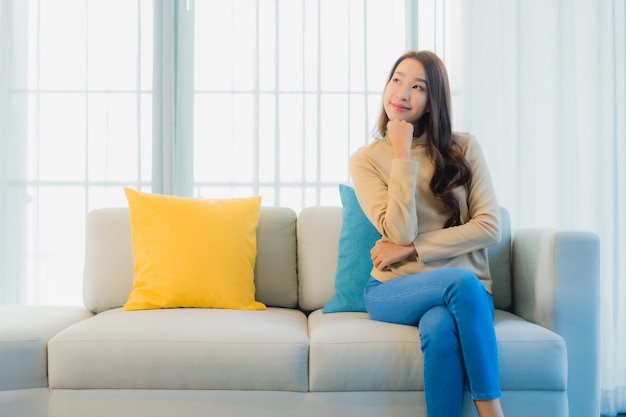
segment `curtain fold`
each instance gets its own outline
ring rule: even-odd
[[[602,29],[605,53],[600,64],[605,70],[603,74],[602,111],[607,114],[605,130],[608,138],[613,138],[606,144],[605,173],[609,179],[598,189],[609,197],[604,201],[606,205],[602,214],[607,216],[604,230],[606,238],[603,243],[605,255],[603,269],[608,275],[603,275],[602,290],[602,351],[601,408],[603,416],[614,416],[618,413],[626,411],[626,229],[626,23],[626,4],[622,1],[617,0],[607,5],[604,11],[608,16]]]
[[[8,109],[7,96],[1,92],[7,90],[7,85],[5,65],[0,65],[0,155],[4,155],[8,152],[6,144],[5,136],[2,132],[6,132],[6,117]],[[6,38],[7,27],[5,5],[4,1],[0,0],[0,58],[0,62],[5,62],[8,58],[5,43],[1,41]],[[0,296],[0,305],[14,298],[12,294],[13,287],[10,285],[10,281],[6,274],[2,273],[4,269],[8,270],[7,267],[0,269],[0,286],[3,290]],[[6,170],[4,158],[0,157],[0,197],[4,197],[7,193],[6,174]],[[7,236],[7,212],[4,204],[0,204],[0,236]],[[7,239],[0,238],[0,265],[4,265],[8,256],[8,244]]]
[[[62,2],[29,0],[2,0],[0,6],[0,304],[77,304],[81,302],[82,262],[85,218],[88,211],[105,206],[121,206],[126,203],[121,187],[150,187],[152,140],[152,1],[146,0],[117,2],[101,1]]]
[[[23,226],[24,210],[27,201],[26,186],[15,179],[23,177],[26,141],[12,141],[11,137],[24,135],[21,112],[26,106],[23,94],[8,94],[9,90],[23,81],[19,79],[12,79],[10,63],[14,55],[10,46],[15,33],[20,33],[20,28],[15,28],[15,20],[24,16],[24,8],[7,1],[0,1],[0,64],[0,123],[0,290],[0,304],[22,302],[28,283],[24,278],[26,269],[20,258],[26,244],[26,230]]]
[[[153,5],[154,38],[153,47],[153,57],[155,65],[153,65],[153,103],[152,122],[153,140],[152,163],[152,184],[151,191],[164,194],[174,194],[175,186],[174,173],[176,127],[176,89],[177,81],[176,70],[177,66],[176,59],[176,12],[177,6],[176,2],[161,0],[154,0]]]
[[[597,233],[601,240],[601,413],[609,417],[626,410],[626,273],[625,256],[626,250],[626,196],[625,69],[624,1],[618,0],[602,0],[594,2],[582,0],[564,1],[526,0],[501,1],[464,1],[464,43],[462,101],[463,114],[457,125],[477,135],[488,159],[501,204],[509,209],[514,227],[550,227],[587,230]]]

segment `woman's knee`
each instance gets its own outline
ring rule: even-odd
[[[450,284],[444,293],[444,303],[456,314],[464,314],[472,317],[476,314],[481,315],[483,311],[490,316],[493,321],[494,309],[491,297],[478,277],[470,271],[459,268],[452,268],[449,272],[452,279]]]
[[[426,350],[431,347],[438,352],[442,354],[452,351],[457,351],[459,343],[458,340],[458,332],[455,320],[449,310],[444,306],[437,306],[427,311],[421,318],[418,325],[422,346],[422,350]]]
[[[449,268],[447,271],[451,279],[451,284],[448,288],[448,293],[456,293],[459,295],[465,296],[476,301],[476,297],[480,297],[485,291],[484,285],[482,284],[480,280],[475,274],[468,270],[460,268]]]

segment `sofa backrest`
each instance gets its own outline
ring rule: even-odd
[[[335,293],[334,283],[338,260],[338,245],[342,222],[342,207],[310,207],[302,210],[298,217],[297,229],[298,245],[299,306],[306,311],[312,311],[323,307],[326,303]]]
[[[257,259],[255,269],[256,299],[269,306],[291,308],[298,307],[305,311],[312,311],[323,307],[335,292],[334,283],[338,257],[338,244],[342,221],[342,208],[317,206],[304,209],[297,217],[292,209],[277,207],[262,207],[257,230]],[[91,211],[87,217],[84,276],[83,283],[83,301],[87,309],[96,313],[123,306],[133,289],[134,264],[129,213],[128,208],[108,208]],[[502,239],[499,244],[489,248],[489,258],[493,282],[494,301],[497,308],[509,310],[512,298],[511,281],[511,232],[508,212],[502,208]]]
[[[133,288],[134,272],[134,262],[129,212],[128,208],[107,208],[92,211],[88,214],[86,226],[86,238],[83,286],[83,300],[86,308],[97,313],[122,306],[127,300]],[[298,290],[296,252],[296,214],[292,209],[273,207],[262,207],[257,228],[257,257],[255,272],[256,299],[269,306],[293,308],[298,306]]]
[[[342,221],[342,207],[321,207],[307,207],[299,214],[297,227],[298,253],[299,303],[302,310],[311,311],[322,308],[335,293],[334,283],[338,257],[338,244]],[[507,310],[511,305],[512,296],[511,285],[511,235],[510,218],[508,213],[503,207],[501,211],[502,223],[502,238],[499,244],[488,248],[489,261],[493,282],[492,291],[496,308]]]
[[[501,208],[502,234],[500,243],[488,248],[488,254],[491,274],[493,282],[492,289],[495,307],[504,310],[511,310],[513,294],[512,289],[512,233],[509,213],[505,208]]]

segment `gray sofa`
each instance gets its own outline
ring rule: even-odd
[[[366,313],[352,312],[325,314],[320,310],[333,295],[342,209],[338,207],[310,207],[296,215],[291,209],[262,207],[257,232],[258,252],[255,273],[256,297],[269,307],[262,311],[177,309],[124,312],[121,308],[133,287],[133,258],[128,209],[116,208],[92,211],[88,216],[84,282],[84,308],[62,307],[0,307],[0,416],[43,416],[66,417],[101,416],[261,416],[272,417],[321,416],[425,416],[421,354],[418,328],[371,321]],[[586,417],[599,415],[598,333],[599,240],[593,233],[534,229],[511,231],[507,213],[503,210],[503,240],[489,251],[492,268],[503,407],[507,416]],[[464,416],[476,415],[471,400],[465,395]]]

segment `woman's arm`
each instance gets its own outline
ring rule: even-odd
[[[400,245],[411,244],[417,236],[418,226],[415,202],[415,191],[417,179],[418,165],[415,161],[399,159],[391,159],[391,148],[383,149],[385,144],[379,143],[377,148],[372,152],[359,151],[350,158],[350,171],[358,200],[365,214],[382,236],[384,241],[390,241]],[[375,153],[379,151],[386,151],[390,155],[380,155]],[[384,166],[386,157],[388,166]]]
[[[468,214],[468,219],[463,225],[419,234],[413,241],[420,261],[424,263],[437,260],[450,258],[485,248],[499,242],[501,237],[501,227],[500,210],[486,162],[479,144],[474,137],[469,137],[465,150],[465,156],[469,163],[472,171],[472,181],[467,186],[467,202],[460,200],[460,204],[467,204]]]
[[[386,269],[391,265],[402,261],[410,256],[416,256],[416,251],[414,246],[412,243],[407,245],[398,245],[394,243],[381,240],[377,242],[370,252],[372,261],[374,267],[382,271]]]

